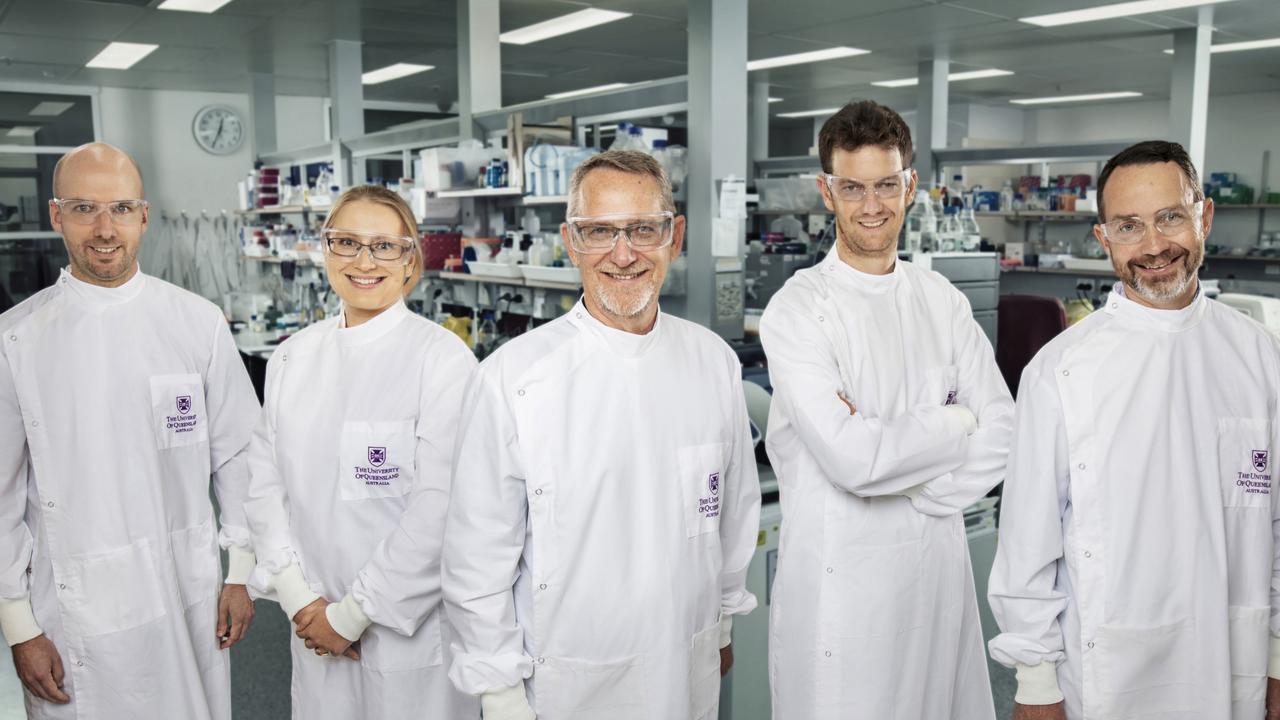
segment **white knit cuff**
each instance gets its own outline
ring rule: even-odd
[[[902,491],[902,495],[910,500],[913,505],[917,502],[925,487],[924,482],[922,484],[908,488]]]
[[[339,603],[330,604],[326,608],[326,616],[331,627],[340,635],[349,641],[354,642],[359,639],[372,622],[360,606],[358,602],[352,594],[348,592]]]
[[[256,564],[256,556],[249,546],[230,545],[228,549],[228,570],[224,584],[246,585]]]
[[[963,431],[965,435],[970,435],[977,429],[978,423],[975,414],[968,408],[961,405],[950,405],[943,408],[948,426]]]
[[[308,585],[299,566],[294,562],[272,578],[271,585],[275,592],[278,602],[291,622],[299,610],[309,605],[320,597]]]
[[[1280,679],[1280,637],[1273,635],[1270,638],[1270,644],[1268,677]]]
[[[731,631],[732,633],[733,615],[723,615],[720,621],[719,642],[719,648],[724,648],[731,644],[732,640]]]
[[[1056,671],[1056,663],[1044,661],[1034,666],[1016,664],[1017,691],[1014,699],[1016,703],[1026,705],[1049,705],[1063,701],[1064,697],[1059,687]]]
[[[0,600],[0,629],[7,643],[10,647],[37,637],[44,633],[35,619],[29,594],[20,598],[9,600]]]
[[[526,697],[524,681],[520,680],[516,686],[487,691],[480,696],[482,715],[483,720],[536,720],[536,716]]]

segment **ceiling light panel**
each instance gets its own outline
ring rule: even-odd
[[[1019,18],[1019,21],[1043,27],[1055,27],[1065,25],[1134,16],[1228,2],[1233,0],[1138,0],[1133,2],[1126,2],[1076,10]]]
[[[1130,98],[1143,96],[1141,92],[1121,91],[1114,92],[1059,96],[1016,99],[1010,100],[1011,103],[1021,105],[1031,105],[1078,102],[1084,102],[1102,100]]]
[[[367,85],[378,84],[432,70],[435,66],[406,63],[398,63],[362,74],[362,84]]]
[[[547,99],[562,99],[622,88],[627,87],[629,83],[613,83],[604,85],[557,93],[546,95]]]
[[[500,34],[500,42],[517,45],[524,45],[575,32],[630,17],[631,13],[589,8],[528,26]]]
[[[110,69],[128,69],[160,47],[155,44],[119,42],[112,42],[85,65],[89,68]]]
[[[749,61],[747,65],[748,71],[752,71],[801,64],[825,61],[842,58],[870,54],[868,50],[842,46],[820,50]]]
[[[212,13],[228,3],[231,0],[164,0],[156,9],[165,10],[205,13]]]

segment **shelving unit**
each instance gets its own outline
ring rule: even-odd
[[[285,214],[300,214],[310,212],[321,214],[327,213],[331,208],[331,206],[311,206],[293,205],[283,206],[279,206],[267,207],[244,211],[239,211],[241,215],[250,216],[255,216]]]
[[[502,188],[480,188],[464,190],[451,190],[439,191],[435,193],[435,197],[440,198],[466,198],[489,197],[500,197],[521,196],[523,191],[521,187],[506,187]]]

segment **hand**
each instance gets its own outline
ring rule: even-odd
[[[850,415],[856,415],[856,408],[841,392],[837,392],[837,397],[849,410]]]
[[[1266,704],[1266,720],[1280,720],[1280,679],[1268,677],[1267,681]]]
[[[315,651],[317,655],[345,656],[353,660],[358,660],[360,656],[353,643],[336,632],[329,623],[325,610],[330,603],[326,598],[320,598],[298,611],[294,618],[297,628],[295,634],[304,641],[306,647]]]
[[[722,678],[729,672],[732,667],[734,662],[734,658],[731,644],[720,649],[720,674]]]
[[[243,639],[250,627],[255,613],[254,605],[244,584],[226,584],[221,591],[218,602],[216,635],[220,642],[220,649],[228,649]]]
[[[1015,702],[1012,715],[1012,720],[1067,720],[1064,701],[1049,705],[1024,705]]]
[[[58,704],[68,704],[71,698],[63,691],[64,670],[58,651],[52,642],[43,634],[12,647],[13,662],[19,678],[26,689],[41,699]]]

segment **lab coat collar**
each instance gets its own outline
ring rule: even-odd
[[[345,346],[358,345],[373,341],[383,336],[411,313],[402,299],[376,316],[353,328],[346,328],[345,323],[345,308],[341,311],[337,332],[340,343]]]
[[[1142,305],[1128,298],[1122,284],[1117,283],[1113,288],[1103,311],[1119,319],[1141,327],[1166,332],[1179,332],[1193,327],[1199,323],[1207,307],[1207,302],[1202,288],[1198,288],[1195,296],[1188,306],[1175,310],[1156,309]]]
[[[72,297],[90,306],[105,306],[123,304],[137,297],[141,292],[145,284],[145,276],[139,268],[130,279],[118,287],[110,288],[88,283],[73,276],[68,267],[62,269],[58,283],[65,289],[69,290]]]
[[[838,255],[838,251],[834,247],[821,264],[821,272],[831,280],[864,292],[875,294],[887,293],[897,286],[901,273],[902,260],[896,260],[893,268],[889,273],[882,275],[871,274],[856,269],[843,261]]]
[[[596,318],[587,310],[584,300],[580,298],[568,315],[570,322],[576,327],[585,330],[602,341],[614,354],[627,358],[639,358],[659,341],[663,325],[661,308],[659,308],[654,326],[649,332],[642,335],[628,332],[609,327]]]

